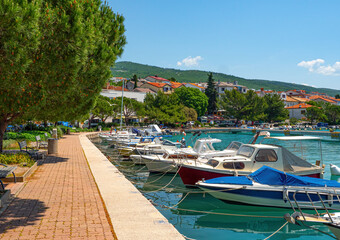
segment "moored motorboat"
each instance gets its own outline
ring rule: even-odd
[[[243,144],[239,142],[232,142],[225,150],[219,151],[214,149],[212,145],[213,143],[222,142],[218,139],[208,138],[203,138],[196,141],[194,148],[183,148],[173,151],[167,151],[163,156],[155,155],[151,155],[147,156],[143,155],[141,156],[147,167],[150,172],[167,172],[171,173],[177,172],[177,167],[182,164],[186,162],[186,165],[195,165],[196,163],[205,162],[211,157],[226,156],[226,157],[235,155],[239,147]]]
[[[220,200],[239,204],[254,205],[272,207],[283,207],[285,208],[298,207],[302,209],[308,209],[323,208],[324,204],[334,207],[340,207],[339,199],[340,189],[340,183],[332,180],[326,180],[315,178],[298,176],[283,172],[267,166],[263,166],[262,168],[247,176],[238,176],[222,177],[208,180],[198,181],[197,186]]]
[[[283,171],[297,175],[319,178],[323,178],[324,168],[325,167],[312,164],[305,160],[295,155],[282,146],[265,144],[245,144],[240,147],[235,156],[229,157],[215,157],[206,162],[198,162],[194,165],[187,165],[184,163],[180,169],[179,174],[183,182],[187,186],[195,186],[195,183],[202,179],[210,179],[218,177],[246,175],[250,174],[263,166],[268,166]]]

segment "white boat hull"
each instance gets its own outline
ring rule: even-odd
[[[143,157],[142,157],[145,164],[149,171],[150,172],[156,172],[171,173],[175,173],[178,171],[178,167],[176,163],[174,161],[160,160],[154,160],[149,158]]]
[[[206,191],[214,197],[223,201],[232,203],[250,205],[254,205],[272,207],[291,208],[291,204],[295,207],[297,207],[293,196],[294,192],[299,191],[295,196],[300,207],[304,209],[313,209],[313,208],[305,193],[305,188],[289,188],[287,192],[285,192],[284,187],[269,188],[266,190],[259,188],[251,186],[237,185],[230,185],[223,187],[213,187],[209,184],[199,182],[198,185],[202,190]],[[335,206],[339,207],[340,204],[336,197],[332,195],[333,201],[330,197],[328,200],[328,196],[334,189],[328,191],[326,189],[323,195],[320,191],[320,195],[322,197],[325,204],[330,207]],[[316,208],[322,209],[323,206],[319,199],[320,199],[316,194],[310,193],[309,196],[313,199],[313,203]],[[310,188],[309,191],[317,191],[314,189]],[[289,196],[290,202],[287,199],[287,195]]]
[[[130,155],[130,159],[132,160],[134,164],[141,165],[145,165],[144,161],[141,155]]]

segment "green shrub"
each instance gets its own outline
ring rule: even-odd
[[[14,164],[22,166],[26,166],[30,167],[34,165],[35,161],[28,155],[24,153],[18,153],[14,154],[0,154],[0,163],[2,163],[8,165],[12,165]]]
[[[10,140],[4,140],[3,143],[3,148],[6,149],[17,149],[18,147],[18,142],[12,139],[8,139]]]
[[[62,130],[61,126],[58,126],[56,127],[57,131],[58,138],[61,138],[64,134],[63,130]]]
[[[9,140],[13,140],[20,141],[24,140],[29,141],[36,141],[35,137],[38,135],[42,138],[40,139],[45,139],[45,131],[24,131],[20,132],[6,132],[4,138],[4,139]],[[50,136],[49,132],[48,135]]]

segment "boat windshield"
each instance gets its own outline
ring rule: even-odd
[[[226,150],[233,150],[237,151],[241,146],[242,144],[243,143],[234,141],[232,142],[227,146]]]
[[[251,157],[255,149],[255,148],[248,146],[241,146],[237,153],[237,155],[239,155],[249,158]]]

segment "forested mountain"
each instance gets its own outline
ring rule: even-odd
[[[208,78],[208,73],[210,73],[206,71],[192,70],[183,70],[167,68],[163,68],[159,67],[130,62],[123,61],[121,62],[117,62],[115,66],[111,69],[114,77],[122,77],[131,78],[135,74],[139,77],[144,78],[151,75],[156,75],[167,79],[173,77],[179,82],[206,82]],[[278,90],[285,91],[295,89],[299,89],[306,90],[307,93],[312,92],[316,92],[325,93],[331,96],[335,96],[336,94],[340,94],[340,90],[331,89],[327,88],[316,88],[308,86],[298,84],[276,81],[267,80],[251,79],[247,79],[221,73],[217,73],[213,72],[213,76],[216,82],[218,81],[225,82],[231,82],[238,81],[238,84],[246,86],[250,89],[258,89],[263,88],[267,90]]]

